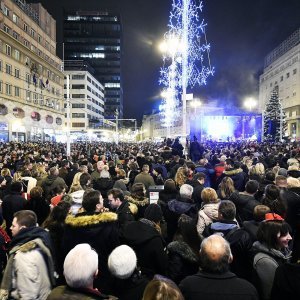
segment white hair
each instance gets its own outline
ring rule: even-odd
[[[98,269],[98,254],[93,250],[89,244],[78,244],[68,253],[65,259],[64,264],[64,275],[67,283],[70,287],[77,288],[84,288],[89,287],[93,285],[94,276]]]
[[[183,184],[180,188],[180,196],[183,197],[191,198],[191,197],[193,193],[193,187],[191,185],[187,184]]]

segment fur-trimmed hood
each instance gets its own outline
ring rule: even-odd
[[[134,204],[138,207],[140,206],[144,206],[149,205],[150,201],[149,203],[149,198],[145,197],[139,197],[141,198],[133,197],[131,195],[129,196],[125,196],[125,199],[130,202]]]
[[[113,222],[117,221],[118,218],[116,213],[110,212],[105,212],[101,213],[92,215],[85,215],[83,214],[75,216],[70,215],[66,218],[65,222],[67,226],[75,227],[79,227],[94,226],[99,224],[100,223],[106,223]]]
[[[182,257],[185,260],[191,263],[197,263],[199,262],[199,258],[198,257],[192,250],[189,245],[182,241],[174,241],[167,245],[167,251],[170,253],[175,253]]]
[[[243,172],[244,171],[240,168],[236,169],[228,170],[224,170],[224,171],[223,173],[228,176],[232,176]]]

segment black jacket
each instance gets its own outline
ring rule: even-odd
[[[222,174],[218,179],[217,182],[217,186],[221,182],[223,178],[227,176],[231,178],[233,180],[235,189],[241,192],[245,190],[245,185],[248,179],[246,173],[245,174],[241,168],[237,169],[225,170]]]
[[[183,294],[185,300],[216,300],[214,299],[223,300],[229,300],[227,299],[236,300],[258,300],[259,298],[256,290],[254,286],[247,281],[239,278],[233,273],[229,272],[222,274],[212,274],[201,271],[196,274],[191,276],[186,277],[180,284],[179,287]]]
[[[167,272],[168,278],[172,279],[176,284],[180,284],[181,280],[190,275],[197,273],[199,268],[199,258],[189,246],[188,244],[182,241],[173,241],[167,246],[168,260],[168,270]]]
[[[88,243],[98,253],[99,265],[99,269],[101,273],[101,279],[95,282],[95,286],[106,292],[109,287],[110,275],[107,264],[108,257],[115,248],[120,245],[119,238],[119,234],[117,218],[117,214],[110,212],[105,212],[91,215],[84,213],[79,214],[75,216],[68,215],[65,222],[66,224],[62,244],[62,250],[65,257],[69,251],[77,245],[83,243]]]
[[[124,239],[126,244],[133,248],[136,253],[139,264],[141,268],[142,273],[146,275],[150,280],[156,274],[160,274],[165,275],[167,268],[167,256],[165,250],[165,243],[160,233],[152,226],[140,220],[140,221],[131,222],[125,227],[124,232]]]

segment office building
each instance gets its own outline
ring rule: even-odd
[[[123,118],[123,97],[121,71],[121,40],[122,32],[120,16],[103,11],[66,11],[64,14],[64,60],[86,60],[95,71],[94,76],[104,87],[105,109],[104,116],[109,119],[114,118],[117,110],[119,114],[119,118]]]

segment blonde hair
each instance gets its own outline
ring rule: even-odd
[[[201,193],[201,197],[203,201],[205,204],[210,203],[215,203],[219,202],[219,200],[216,191],[212,188],[206,187],[208,188],[204,188]]]
[[[258,163],[254,165],[252,165],[249,169],[249,175],[264,175],[265,173],[265,168],[263,164],[262,163]]]
[[[184,184],[185,184],[186,180],[187,180],[186,169],[185,167],[179,167],[176,173],[174,180],[177,186],[180,187]]]
[[[296,187],[300,187],[300,181],[296,178],[292,177],[288,177],[287,180],[287,187],[290,188]]]
[[[225,177],[224,177],[219,185],[219,193],[221,197],[221,199],[228,199],[235,190],[233,179],[227,176]]]
[[[5,177],[6,176],[10,176],[11,178],[11,173],[10,169],[6,168],[3,168],[1,171],[1,176]]]
[[[297,172],[299,169],[299,165],[295,163],[296,164],[293,164],[288,167],[288,171],[296,170]]]
[[[16,171],[13,176],[13,181],[16,182],[21,181],[22,177],[21,173],[22,175],[21,171]]]

